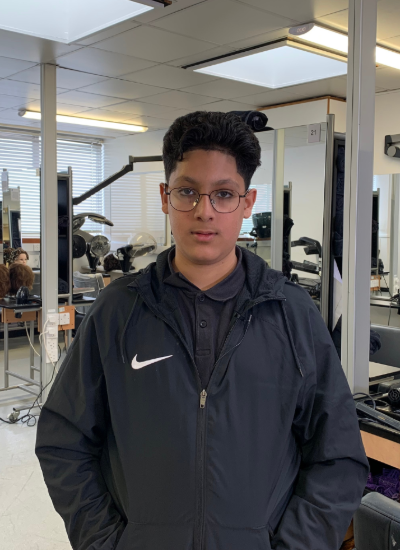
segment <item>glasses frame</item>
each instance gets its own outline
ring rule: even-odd
[[[198,193],[199,196],[197,200],[195,205],[189,210],[180,210],[176,208],[172,205],[171,198],[170,196],[172,191],[176,189],[183,189],[188,187],[179,187],[167,192],[168,185],[166,182],[164,185],[164,190],[165,194],[169,197],[169,202],[172,208],[173,208],[177,211],[182,212],[190,212],[196,208],[199,203],[202,196],[208,196],[211,205],[214,210],[218,213],[223,214],[227,214],[235,212],[238,208],[240,204],[240,199],[246,197],[250,190],[249,188],[244,195],[238,195],[239,199],[237,207],[233,210],[229,212],[219,212],[215,207],[212,202],[211,198],[211,194],[202,193],[202,194]],[[224,190],[225,189],[218,189],[212,192]],[[195,189],[193,190],[198,192]]]

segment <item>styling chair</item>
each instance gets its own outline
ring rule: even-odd
[[[392,327],[379,325],[371,325],[371,329],[375,331],[380,335],[381,341],[381,349],[375,353],[371,358],[371,361],[381,364],[388,365],[395,367],[400,368],[400,329],[396,327]]]
[[[377,492],[371,492],[363,497],[361,504],[354,517],[354,537],[356,550],[396,550],[400,549],[400,503],[397,502]]]

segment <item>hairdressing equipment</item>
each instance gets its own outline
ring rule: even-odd
[[[400,431],[400,421],[394,419],[389,416],[388,415],[376,410],[362,402],[356,403],[357,414],[362,418],[366,418],[382,424],[387,426],[393,429]]]
[[[272,212],[264,212],[262,213],[257,213],[252,215],[253,227],[250,233],[252,236],[260,238],[271,238],[271,228]]]

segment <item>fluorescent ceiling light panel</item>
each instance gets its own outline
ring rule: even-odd
[[[81,125],[89,127],[94,127],[133,132],[145,132],[149,128],[142,126],[97,120],[78,117],[60,115],[56,115],[57,122]],[[35,120],[41,120],[41,113],[27,110],[21,110],[18,114],[22,117]]]
[[[244,82],[275,89],[337,76],[345,75],[347,71],[347,62],[334,59],[290,45],[286,42],[282,42],[282,46],[276,43],[272,49],[247,55],[247,56],[221,62],[194,70],[194,71],[215,76]]]
[[[118,23],[135,17],[154,8],[148,0],[139,1],[125,0],[20,0],[2,1],[0,24],[0,29],[11,31],[66,43],[74,42]]]
[[[336,50],[346,54],[348,53],[348,36],[344,34],[321,27],[312,23],[290,29],[289,33],[303,40],[332,50]],[[376,46],[376,63],[400,70],[400,53],[384,48],[380,46]]]

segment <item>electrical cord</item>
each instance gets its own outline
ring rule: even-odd
[[[353,393],[353,398],[354,398],[359,395],[362,396],[368,397],[372,402],[373,404],[373,409],[376,410],[376,404],[374,398],[369,394],[367,394],[362,392],[358,392],[354,394]]]
[[[29,343],[34,352],[37,356],[41,357],[41,354],[37,352],[35,348],[34,347],[33,343],[31,342],[30,335],[29,336],[26,320],[25,323],[25,328]]]
[[[15,424],[19,422],[26,423],[28,427],[33,427],[36,425],[39,414],[31,414],[31,409],[38,407],[42,411],[42,407],[39,400],[42,395],[44,390],[53,382],[54,374],[59,372],[57,366],[62,354],[60,346],[58,346],[59,350],[59,355],[58,359],[56,363],[50,361],[53,366],[53,370],[52,375],[50,380],[40,391],[30,407],[27,413],[20,417],[12,421],[4,419],[0,417],[0,421],[1,421],[7,424]],[[48,333],[46,330],[39,335],[39,342],[43,336]],[[46,347],[45,340],[42,341],[46,350],[47,355],[49,355]],[[48,319],[44,324],[43,328],[45,330]]]

